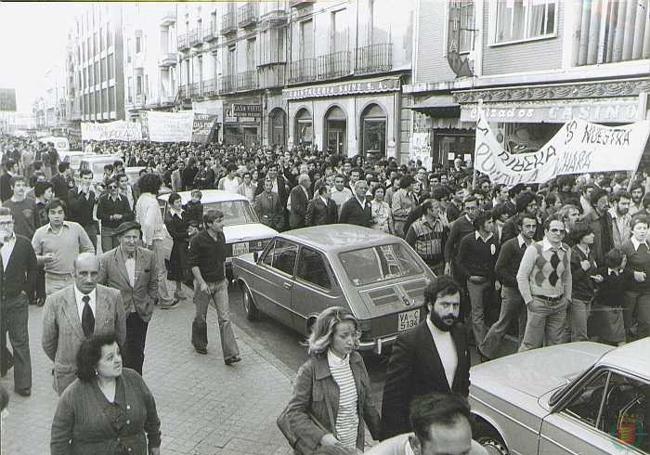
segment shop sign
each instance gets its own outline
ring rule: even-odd
[[[393,91],[398,91],[400,88],[399,78],[385,78],[385,79],[357,82],[352,82],[322,86],[317,86],[293,89],[285,89],[283,92],[285,98],[289,100],[308,98],[328,97],[335,96]]]
[[[262,113],[262,108],[261,104],[232,104],[232,116],[237,117],[261,117]]]
[[[520,123],[539,123],[543,122],[556,123],[564,123],[574,119],[578,119],[596,123],[631,123],[643,118],[641,111],[638,97],[628,97],[624,98],[613,98],[605,100],[541,102],[509,103],[495,104],[487,103],[482,106],[487,122]],[[478,105],[462,105],[460,121],[476,122],[478,118]]]

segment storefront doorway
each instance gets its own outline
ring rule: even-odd
[[[386,128],[387,120],[386,115],[382,108],[376,104],[371,104],[364,109],[361,116],[361,135],[362,139],[361,150],[366,159],[373,161],[386,157]]]
[[[347,142],[346,129],[347,120],[345,114],[342,109],[337,106],[332,106],[327,112],[325,116],[325,139],[324,141],[326,149],[331,153],[339,155],[346,155],[347,151],[346,142]]]
[[[306,109],[302,108],[296,115],[295,120],[295,145],[311,146],[313,142],[313,122],[311,113]]]
[[[286,146],[286,114],[283,109],[279,108],[274,108],[269,115],[269,133],[270,145],[275,145]]]

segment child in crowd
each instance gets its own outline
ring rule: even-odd
[[[626,262],[626,257],[620,249],[614,248],[605,255],[605,266],[599,267],[592,278],[598,283],[592,309],[592,316],[590,320],[590,334],[598,338],[600,342],[612,345],[622,345],[625,341],[625,332],[623,320],[623,311],[622,306],[625,287],[623,273]]]

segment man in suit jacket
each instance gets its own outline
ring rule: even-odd
[[[308,204],[312,197],[310,190],[311,181],[308,174],[301,174],[298,179],[298,184],[290,191],[289,210],[289,224],[291,229],[297,229],[305,226],[305,218]]]
[[[148,324],[151,319],[158,288],[157,267],[153,252],[145,248],[138,246],[141,236],[141,228],[138,222],[129,221],[121,224],[117,229],[115,234],[119,239],[119,246],[103,254],[100,258],[101,267],[98,282],[121,292],[126,318],[126,339],[122,354],[124,366],[133,369],[142,375],[142,367],[144,360],[144,353]]]
[[[412,431],[409,421],[409,405],[414,398],[434,392],[443,393],[458,393],[466,397],[469,393],[469,379],[470,357],[464,327],[458,321],[460,306],[460,287],[450,276],[443,275],[434,279],[425,290],[425,307],[429,314],[428,318],[413,329],[399,336],[393,348],[387,372],[383,395],[382,412],[382,440],[403,433]]]
[[[281,174],[279,176],[278,165],[273,163],[269,165],[267,174],[265,179],[271,180],[272,184],[271,191],[278,195],[282,207],[286,207],[288,196],[285,178]],[[264,185],[258,185],[255,194],[256,196],[260,194],[265,190]]]
[[[97,201],[95,193],[92,189],[93,172],[87,168],[80,171],[80,186],[69,191],[68,198],[68,219],[81,225],[86,232],[96,250],[97,248],[97,242],[98,230],[97,223],[94,218],[94,213],[95,205]]]
[[[358,180],[354,185],[355,192],[354,196],[347,201],[342,205],[339,220],[340,223],[352,224],[366,227],[370,227],[372,223],[372,219],[371,204],[366,199],[366,193],[368,190],[368,183],[364,180]]]
[[[313,226],[329,224],[333,224],[337,222],[337,207],[335,202],[330,197],[330,190],[327,185],[323,185],[318,188],[318,195],[310,201],[307,207],[307,212],[305,218],[305,226]]]
[[[100,335],[114,333],[119,344],[123,347],[126,337],[126,328],[123,302],[119,291],[97,284],[100,266],[99,258],[90,253],[82,253],[76,258],[74,266],[74,275],[75,283],[48,296],[44,307],[42,345],[46,354],[54,363],[54,389],[60,396],[67,386],[76,379],[76,356],[82,341],[93,335]]]

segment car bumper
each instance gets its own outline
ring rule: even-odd
[[[378,355],[381,355],[384,347],[389,346],[393,344],[397,338],[397,335],[393,335],[391,336],[383,337],[375,339],[376,340],[360,341],[358,349],[361,351],[371,351]]]

